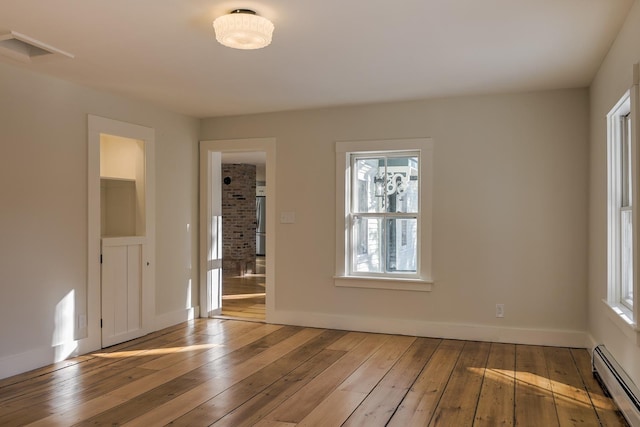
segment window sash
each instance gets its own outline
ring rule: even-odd
[[[633,198],[631,142],[631,113],[626,114],[618,116],[617,131],[618,146],[617,165],[619,171],[618,198],[618,211],[616,229],[618,246],[617,261],[617,279],[616,290],[618,302],[632,311],[634,303],[633,296],[634,279],[633,262]]]
[[[631,90],[621,99],[608,115],[608,194],[609,204],[608,227],[608,260],[609,277],[608,284],[608,303],[624,313],[631,318],[636,318],[636,307],[634,307],[634,291],[637,272],[635,272],[634,247],[636,243],[636,238],[634,234],[636,213],[633,205],[635,188],[634,178],[636,165],[633,158],[636,148],[633,133],[635,129],[631,112],[632,98]]]
[[[405,203],[405,206],[397,206],[393,207],[407,213],[419,213],[420,199],[420,151],[391,151],[387,152],[350,153],[350,169],[351,173],[350,188],[349,213],[376,213],[393,212],[389,197],[393,194],[405,194],[407,199],[411,199],[412,203]],[[406,171],[400,170],[402,166],[388,165],[399,159],[407,159]],[[378,207],[368,199],[373,191],[375,201],[379,201]],[[415,176],[412,172],[412,161],[415,162]],[[366,161],[377,162],[377,165],[367,165]],[[370,180],[373,174],[373,186]],[[382,172],[380,177],[380,168]]]
[[[620,209],[619,222],[619,285],[619,302],[625,306],[630,310],[633,310],[633,239],[632,210],[629,206]]]
[[[420,276],[420,191],[421,169],[420,151],[383,151],[385,152],[349,153],[350,172],[348,195],[349,193],[347,220],[349,227],[347,246],[348,274],[352,276],[416,278]],[[415,166],[417,177],[415,192],[416,201],[410,212],[386,212],[389,208],[386,201],[388,198],[386,180],[381,196],[384,201],[381,206],[371,212],[368,207],[363,210],[361,200],[362,196],[359,182],[364,181],[357,175],[361,172],[357,166],[359,161],[370,160],[384,162],[383,177],[388,177],[389,159],[408,158],[416,158]],[[415,248],[412,259],[409,263],[414,265],[415,269],[406,271],[391,269],[389,257],[389,220],[405,219],[416,221],[414,244]],[[363,221],[378,219],[379,231],[372,231],[377,237],[377,247],[370,249],[378,252],[373,254],[369,254],[369,238],[364,246],[361,234],[370,227]],[[369,263],[368,268],[364,270],[360,268],[365,262]],[[411,180],[411,171],[406,179]],[[400,239],[404,242],[402,233]]]
[[[631,124],[630,113],[620,117],[619,126],[619,159],[620,181],[620,207],[628,207],[632,206],[632,171],[631,140]]]

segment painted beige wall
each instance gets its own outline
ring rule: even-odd
[[[101,179],[100,187],[101,231],[101,236],[116,237],[136,235],[136,181],[114,180]]]
[[[296,224],[276,224],[276,319],[369,330],[373,324],[391,330],[499,340],[517,341],[520,329],[532,332],[543,342],[558,343],[544,334],[567,331],[583,345],[587,323],[587,300],[588,92],[584,89],[492,96],[469,97],[209,119],[203,120],[200,135],[203,140],[267,137],[277,138],[276,211],[296,211]],[[432,137],[435,144],[433,275],[436,281],[432,292],[338,288],[333,285],[335,241],[335,141],[408,138]],[[505,303],[505,319],[495,318],[495,303]],[[419,324],[431,325],[420,330]],[[398,329],[386,328],[395,323]]]
[[[640,4],[636,0],[624,25],[599,70],[590,90],[591,110],[590,180],[589,231],[589,330],[592,337],[592,344],[604,344],[635,382],[640,386],[640,347],[629,339],[608,317],[602,300],[606,298],[607,290],[607,161],[606,146],[606,115],[632,84],[632,68],[634,63],[640,62]]]
[[[187,289],[198,274],[193,268],[197,263],[197,164],[198,120],[175,114],[141,103],[102,93],[0,63],[0,201],[0,338],[0,377],[16,367],[32,367],[51,362],[56,355],[51,343],[56,329],[56,306],[68,295],[73,294],[77,314],[86,311],[87,254],[87,113],[156,128],[156,242],[156,316],[166,318],[179,314],[196,299],[197,291],[187,302]]]
[[[129,236],[136,235],[140,236],[146,234],[145,161],[145,152],[144,141],[103,134],[100,138],[100,178],[116,178],[107,180],[101,179],[101,236]],[[132,180],[127,182],[121,179]]]
[[[126,179],[136,180],[136,172],[138,163],[144,158],[144,142],[142,141],[119,137],[111,135],[102,135],[100,139],[100,173],[101,177],[123,178]]]

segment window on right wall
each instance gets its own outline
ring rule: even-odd
[[[637,161],[636,124],[633,109],[633,91],[629,91],[620,100],[607,116],[608,136],[608,262],[608,291],[607,302],[612,309],[629,324],[635,327],[637,322],[637,310],[635,298],[637,294],[637,263],[635,257],[637,250],[637,238],[634,232],[637,228],[637,214],[635,206],[637,202]]]

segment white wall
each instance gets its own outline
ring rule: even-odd
[[[607,315],[602,300],[606,298],[607,292],[607,175],[606,132],[606,115],[632,84],[632,65],[640,61],[640,4],[636,0],[622,29],[610,50],[592,84],[590,92],[591,108],[590,181],[589,232],[589,329],[593,344],[604,344],[633,380],[640,385],[640,347],[631,339],[625,335],[624,330],[615,325]]]
[[[6,64],[0,65],[0,300],[0,377],[49,363],[64,356],[71,349],[53,346],[69,338],[69,329],[75,326],[69,311],[82,312],[86,309],[87,259],[87,113],[155,128],[156,142],[156,225],[156,290],[156,314],[160,324],[178,320],[196,299],[196,292],[187,300],[187,287],[198,275],[192,268],[197,264],[197,159],[198,121],[141,103],[134,102],[26,71]]]
[[[210,119],[202,121],[200,137],[204,140],[261,137],[277,138],[276,211],[296,211],[296,224],[276,224],[276,312],[267,320],[311,325],[488,340],[585,346],[587,321],[587,293],[588,92],[584,89],[492,96],[468,97]],[[432,292],[338,288],[333,285],[335,241],[335,141],[404,138],[433,137],[435,146],[433,273],[436,281]],[[505,304],[505,319],[495,318],[495,303]]]

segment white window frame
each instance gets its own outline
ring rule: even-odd
[[[336,274],[333,281],[336,286],[345,287],[423,291],[431,291],[433,282],[431,269],[432,245],[433,172],[433,142],[430,138],[360,141],[336,141]],[[351,154],[374,154],[389,153],[397,154],[404,152],[419,153],[419,210],[418,223],[417,272],[413,274],[401,273],[379,274],[350,274],[350,260],[349,241],[350,237],[349,212],[351,181]]]
[[[387,221],[391,219],[412,219],[416,221],[417,229],[416,241],[419,241],[420,217],[419,192],[420,188],[418,184],[418,196],[417,211],[407,212],[390,212],[385,210],[374,212],[355,211],[355,198],[352,191],[357,185],[358,178],[355,173],[350,173],[349,186],[344,185],[348,195],[345,204],[348,224],[354,224],[356,218],[380,218],[382,231],[379,244],[380,248],[379,255],[382,270],[388,269],[388,254],[386,245],[389,231]],[[362,258],[354,246],[355,231],[356,227],[352,225],[347,238],[346,249],[351,255],[347,260],[347,276],[380,277],[384,278],[395,277],[404,279],[409,278],[419,278],[420,262],[419,254],[420,250],[419,244],[416,248],[416,271],[374,272],[359,272],[354,269],[358,258]],[[387,162],[395,158],[417,157],[418,161],[418,180],[420,175],[420,151],[399,151],[395,151],[349,153],[350,161],[350,171],[354,170],[357,159],[376,159],[385,161],[385,178],[388,173],[406,172],[402,167],[388,166]],[[386,196],[387,185],[382,185],[382,190]],[[386,197],[381,197],[386,202]]]
[[[607,152],[608,180],[607,189],[608,209],[607,213],[608,249],[608,270],[607,297],[604,301],[609,308],[608,313],[613,321],[626,331],[631,330],[630,336],[640,343],[637,322],[639,309],[638,294],[638,212],[636,208],[639,199],[638,171],[638,70],[637,64],[634,68],[634,85],[624,95],[607,115]],[[633,300],[628,299],[622,282],[622,242],[623,238],[621,216],[630,212],[631,217],[632,279],[631,287],[633,294]],[[628,200],[623,200],[623,165],[625,158],[621,147],[625,139],[630,146],[630,163]]]

